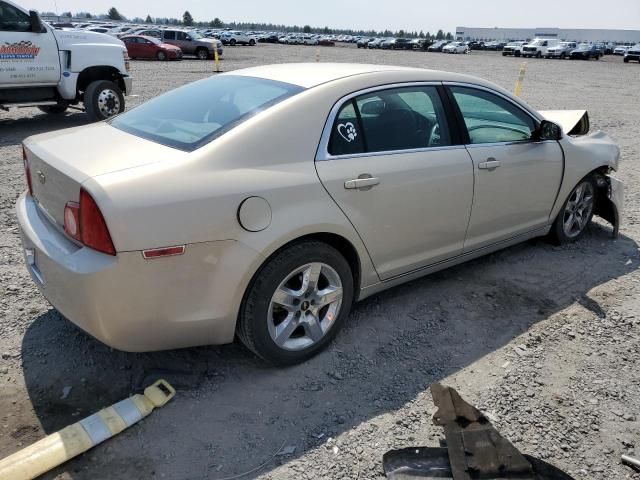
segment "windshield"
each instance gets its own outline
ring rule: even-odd
[[[198,32],[194,31],[192,31],[188,34],[194,39],[199,39],[204,38],[204,36]]]
[[[195,82],[164,94],[140,106],[114,118],[110,125],[126,132],[167,146],[190,152],[210,142],[245,121],[252,116],[302,91],[302,87],[260,78],[229,75],[222,75]]]

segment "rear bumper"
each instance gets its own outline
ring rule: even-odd
[[[146,261],[140,252],[123,252],[110,256],[73,243],[43,216],[31,196],[24,194],[18,199],[17,211],[27,267],[34,281],[45,298],[65,317],[98,340],[116,349],[127,351],[151,351],[203,345],[228,343],[233,341],[238,310],[252,270],[261,260],[259,254],[239,242],[228,240],[187,245],[184,255]]]

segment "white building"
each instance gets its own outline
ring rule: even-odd
[[[580,42],[611,42],[629,44],[633,44],[640,43],[640,30],[617,30],[595,29],[575,29],[551,28],[490,28],[456,27],[456,39],[465,41],[470,40],[488,41],[492,40],[503,41],[528,40],[538,37],[555,38],[562,40]]]

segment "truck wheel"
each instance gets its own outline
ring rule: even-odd
[[[89,84],[84,93],[84,101],[85,111],[92,121],[101,121],[123,112],[125,108],[125,102],[123,93],[115,83],[105,80],[98,80]]]
[[[199,48],[196,52],[196,57],[201,60],[205,60],[209,59],[209,53],[207,49],[205,48]]]
[[[58,115],[63,113],[67,111],[68,106],[65,104],[60,104],[56,105],[51,105],[39,106],[38,109],[44,113],[49,114],[54,114]]]

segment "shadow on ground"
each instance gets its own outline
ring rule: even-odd
[[[128,432],[53,473],[67,472],[73,479],[152,478],[160,473],[166,478],[223,478],[244,472],[266,460],[284,443],[297,446],[293,456],[268,463],[262,473],[301,455],[323,442],[383,413],[399,409],[434,382],[440,380],[501,347],[542,320],[578,301],[600,315],[603,311],[589,295],[590,290],[637,269],[638,245],[624,236],[612,242],[609,230],[596,224],[580,243],[557,248],[539,239],[395,288],[356,305],[347,325],[327,351],[302,365],[285,369],[270,368],[236,345],[144,354],[129,354],[109,349],[73,327],[53,309],[33,321],[23,340],[22,354],[26,383],[35,414],[46,432],[52,432],[131,394],[160,374],[175,383],[181,391],[174,401]],[[65,386],[73,387],[67,399],[60,399]]]
[[[18,145],[26,138],[32,135],[68,128],[84,125],[90,123],[88,116],[83,112],[70,110],[62,114],[47,114],[40,112],[36,109],[26,109],[20,117],[14,118],[4,118],[0,115],[0,131],[2,131],[2,136],[0,139],[0,146],[7,145]]]

